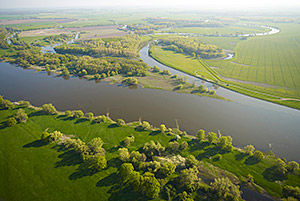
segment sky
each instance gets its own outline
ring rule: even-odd
[[[201,9],[205,8],[214,9],[262,9],[270,8],[268,9],[281,8],[300,8],[300,0],[0,0],[0,4],[2,9],[9,8],[56,8],[79,7],[109,7],[113,6],[128,7],[145,7],[149,6],[154,7],[170,8],[171,7],[182,8]]]

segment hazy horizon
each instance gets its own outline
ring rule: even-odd
[[[94,8],[102,8],[117,7],[122,8],[126,7],[143,8],[162,8],[166,9],[170,8],[200,10],[204,9],[215,10],[255,10],[269,10],[298,9],[300,8],[300,1],[296,0],[279,0],[275,1],[269,0],[257,0],[247,1],[229,0],[225,1],[221,0],[213,0],[202,2],[204,1],[187,0],[183,1],[179,0],[166,0],[162,1],[156,0],[149,1],[139,0],[129,0],[125,1],[119,0],[106,1],[100,0],[88,0],[84,1],[80,0],[46,0],[42,1],[32,0],[25,0],[27,1],[17,0],[5,1],[1,0],[1,9],[5,9],[40,8]]]

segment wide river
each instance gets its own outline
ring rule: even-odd
[[[140,117],[154,125],[157,126],[163,123],[170,127],[175,127],[175,121],[178,121],[181,130],[184,130],[191,134],[195,135],[198,129],[204,129],[208,131],[220,132],[224,135],[231,135],[235,146],[242,147],[248,144],[252,144],[258,149],[265,151],[271,150],[279,156],[300,162],[300,111],[253,98],[222,88],[217,89],[217,94],[232,100],[232,102],[193,95],[143,88],[132,89],[116,84],[111,85],[106,82],[97,83],[73,77],[67,80],[53,75],[49,75],[45,72],[37,72],[33,70],[26,70],[7,63],[0,63],[0,94],[13,101],[22,100],[29,100],[33,105],[40,106],[46,103],[53,103],[60,110],[68,110],[81,109],[85,112],[91,111],[95,114],[105,114],[108,110],[112,119],[122,118],[127,121],[136,121]],[[152,66],[156,65],[162,69],[168,69],[173,73],[186,75],[159,63],[148,56],[148,45],[140,51],[141,58],[149,65]],[[212,89],[214,87],[209,83],[204,83],[199,79],[188,75],[189,82],[197,81],[197,85],[201,83]]]

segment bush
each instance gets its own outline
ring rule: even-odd
[[[125,121],[122,119],[118,119],[117,121],[117,125],[120,126],[125,125]]]
[[[50,143],[53,142],[58,142],[63,135],[60,131],[54,131],[54,132],[49,134],[48,140]]]
[[[99,154],[100,155],[95,155],[93,162],[93,167],[98,170],[101,170],[107,167],[107,161],[105,157],[106,156],[103,156]]]
[[[28,121],[28,116],[27,115],[23,109],[19,109],[15,115],[16,116],[14,116],[17,121],[22,123],[26,123],[27,119]]]
[[[76,110],[78,111],[73,111],[73,116],[76,118],[81,118],[85,115],[84,114],[82,110]]]
[[[44,113],[52,114],[56,114],[56,112],[57,112],[55,107],[51,104],[44,104],[42,107],[42,111],[46,112]]]
[[[65,115],[69,117],[73,116],[72,112],[70,110],[66,110],[65,113]]]
[[[255,151],[253,155],[253,157],[258,161],[262,161],[260,160],[264,159],[264,157],[263,153],[259,151]]]
[[[164,71],[160,74],[165,75],[171,75],[170,71],[168,70],[162,70]]]
[[[91,112],[87,113],[85,115],[88,119],[92,120],[94,118],[94,114]]]
[[[145,121],[143,121],[141,125],[141,126],[144,130],[148,130],[151,129],[151,126],[149,122]]]
[[[17,120],[13,117],[10,118],[6,121],[8,122],[6,122],[8,127],[11,127],[17,124]]]
[[[160,68],[156,66],[153,67],[153,72],[161,72]]]
[[[135,138],[133,137],[135,136],[129,136],[131,137],[126,137],[123,141],[125,146],[127,147],[132,143],[133,143]]]
[[[43,141],[48,143],[49,142],[49,138],[50,134],[46,131],[45,131],[42,133],[41,140],[43,140]]]
[[[246,153],[249,155],[252,155],[255,150],[254,146],[252,145],[248,145],[243,148],[243,149],[245,152]]]
[[[130,77],[128,78],[126,78],[122,80],[122,84],[123,82],[124,84],[129,86],[130,85],[137,85],[138,84],[138,80],[136,78]]]

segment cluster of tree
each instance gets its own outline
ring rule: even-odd
[[[208,88],[206,88],[202,85],[199,85],[197,90],[198,90],[199,93],[207,93],[213,95],[217,92],[214,90],[208,90]]]
[[[229,152],[233,150],[232,141],[232,137],[230,136],[222,136],[219,132],[219,137],[216,133],[212,132],[208,132],[208,133],[206,136],[204,129],[203,131],[202,129],[198,131],[197,138],[200,142],[203,141],[207,139],[210,144],[215,144],[221,149]]]
[[[148,65],[141,61],[132,60],[123,58],[114,58],[110,57],[100,58],[95,58],[88,56],[81,56],[54,54],[47,53],[43,54],[40,52],[38,52],[33,48],[29,50],[22,50],[18,52],[17,56],[12,63],[16,63],[23,67],[28,67],[32,65],[36,65],[44,67],[49,70],[57,70],[59,67],[64,75],[75,74],[73,75],[83,76],[89,74],[93,75],[97,74],[101,75],[101,78],[118,74],[125,74],[131,76],[145,76],[147,73]]]
[[[119,57],[123,57],[134,58],[139,56],[138,52],[141,42],[142,42],[139,36],[135,35],[127,35],[119,38],[101,39],[95,39],[80,41],[79,43],[70,45],[63,45],[55,47],[56,52],[63,54],[68,54],[87,55],[95,57],[102,57],[106,56]]]
[[[53,35],[45,37],[39,40],[37,40],[31,43],[31,45],[40,46],[44,46],[45,43],[49,45],[55,44],[58,43],[64,43],[70,41],[75,38],[75,35],[77,34],[61,34],[57,35]]]
[[[98,137],[94,138],[87,144],[78,138],[76,139],[71,138],[65,135],[59,131],[55,131],[51,133],[44,131],[40,139],[48,143],[58,143],[66,149],[70,150],[74,150],[76,153],[80,154],[83,161],[90,165],[90,167],[99,170],[101,170],[107,167],[107,162],[105,156],[105,151],[102,147],[104,143],[101,138]]]
[[[129,77],[124,79],[123,78],[122,83],[123,83],[128,86],[133,85],[137,85],[138,84],[138,80],[137,79],[132,77]]]
[[[224,56],[224,50],[218,47],[219,46],[206,44],[200,42],[196,39],[191,37],[169,36],[169,37],[165,37],[159,40],[158,44],[163,46],[164,49],[171,50],[180,53],[184,53],[193,57],[204,58],[204,59],[215,58]]]
[[[146,24],[148,25],[142,24],[129,24],[128,26],[127,24],[127,29],[134,32],[135,34],[142,35],[151,34],[160,29],[167,28],[167,26],[166,25],[162,25]]]
[[[218,21],[212,20],[206,21],[208,20],[189,20],[177,19],[159,18],[149,18],[145,19],[151,24],[158,25],[164,25],[168,27],[223,27],[226,25]]]
[[[291,197],[297,199],[295,200],[300,200],[300,187],[296,187],[290,186],[286,185],[288,186],[284,186],[283,189],[283,197],[287,198]]]

